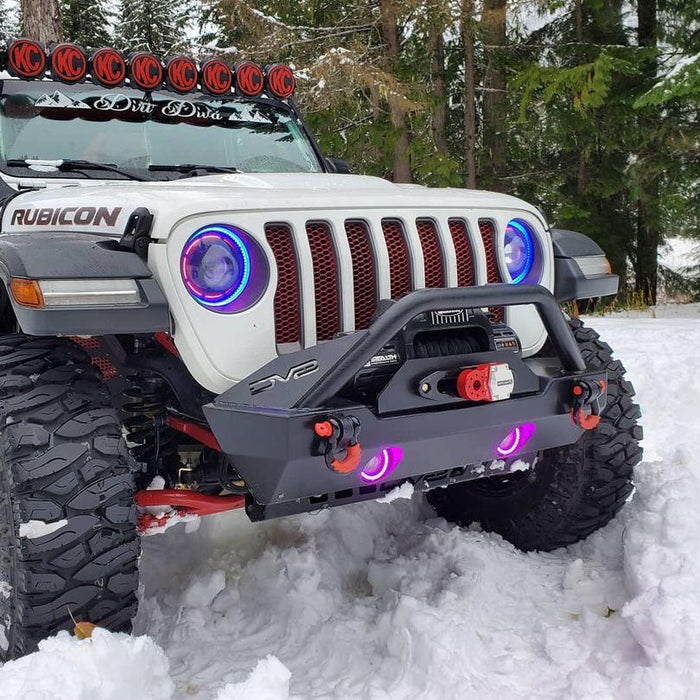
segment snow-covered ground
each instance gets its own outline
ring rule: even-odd
[[[94,640],[76,641],[66,634],[45,642],[38,653],[0,668],[0,697],[39,700],[210,698],[217,700],[280,700],[289,698],[446,699],[576,698],[653,700],[700,697],[700,468],[698,464],[700,377],[696,365],[700,340],[700,308],[696,305],[589,320],[616,349],[635,383],[644,414],[646,459],[636,472],[637,492],[618,519],[582,544],[550,554],[522,554],[495,535],[456,528],[433,516],[418,499],[365,504],[258,525],[249,524],[240,513],[211,518],[186,537],[182,526],[144,541],[142,600],[134,638],[97,631]]]

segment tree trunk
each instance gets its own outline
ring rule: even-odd
[[[503,53],[506,40],[506,0],[484,0],[481,24],[483,41],[485,46],[486,66],[484,81],[483,116],[483,151],[480,172],[482,184],[499,191],[503,189],[503,182],[499,179],[505,175],[507,151],[506,104],[506,83],[504,67]]]
[[[658,154],[655,135],[657,114],[655,108],[646,108],[639,118],[641,135],[646,136],[644,147],[638,155],[639,179],[639,198],[637,204],[637,226],[635,284],[636,291],[641,294],[646,303],[655,304],[657,297],[657,284],[658,266],[657,253],[660,240],[660,207],[659,200],[660,178],[654,161]],[[658,36],[657,13],[656,0],[638,0],[637,7],[638,29],[638,43],[640,47],[656,48]],[[658,64],[656,54],[644,64],[644,79],[649,86],[656,80]]]
[[[411,169],[409,151],[410,142],[405,109],[400,99],[388,98],[392,125],[396,133],[396,137],[393,148],[392,169],[394,182],[403,183],[412,183]],[[380,15],[382,40],[386,48],[387,56],[391,72],[395,74],[400,54],[400,35],[395,0],[380,0]]]
[[[575,0],[575,11],[576,33],[576,39],[579,43],[583,41],[583,0]]]
[[[22,36],[47,44],[57,41],[61,41],[63,37],[62,33],[60,13],[58,0],[20,0],[20,4],[22,20]]]
[[[431,29],[429,40],[430,44],[430,51],[432,86],[432,91],[435,102],[431,117],[431,125],[434,143],[437,151],[447,155],[449,148],[445,134],[445,130],[447,119],[447,83],[445,67],[445,50],[443,33],[444,28],[438,18],[435,25]]]
[[[473,22],[474,6],[473,0],[462,0],[461,31],[464,50],[464,91],[463,95],[464,107],[464,159],[465,183],[466,187],[472,189],[476,188],[476,122],[475,99],[474,50],[474,26]]]

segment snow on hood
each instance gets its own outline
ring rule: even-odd
[[[315,174],[239,174],[213,175],[166,182],[98,181],[92,187],[87,184],[28,192],[13,199],[3,215],[2,233],[41,231],[75,231],[116,235],[123,231],[129,216],[136,208],[145,207],[155,215],[154,238],[166,237],[178,220],[199,213],[262,210],[296,211],[300,210],[319,211],[339,208],[365,212],[374,208],[425,207],[426,213],[441,208],[464,210],[472,208],[509,209],[529,212],[541,219],[541,214],[532,206],[514,197],[498,193],[450,188],[432,188],[398,185],[379,178],[355,175]]]

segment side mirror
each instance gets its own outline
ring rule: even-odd
[[[338,174],[351,174],[349,164],[344,160],[336,158],[329,157],[325,159],[327,165],[330,172]]]

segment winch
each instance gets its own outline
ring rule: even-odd
[[[506,359],[511,353],[520,356],[521,346],[515,331],[504,323],[495,321],[491,315],[476,309],[458,309],[441,312],[432,311],[420,315],[407,324],[400,333],[371,357],[346,388],[346,395],[365,398],[376,396],[386,385],[402,364],[407,360],[457,356],[502,351]],[[511,395],[514,385],[513,374],[505,358],[502,363],[482,363],[477,366],[456,368],[449,382],[449,393],[471,401],[494,401],[506,399]],[[417,388],[418,393],[429,398],[434,384],[421,382]],[[461,379],[461,385],[457,382],[458,374]]]

